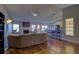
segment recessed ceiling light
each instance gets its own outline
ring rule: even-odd
[[[30,13],[34,16],[37,16],[37,13],[34,12]]]
[[[37,14],[33,14],[33,16],[37,16]]]

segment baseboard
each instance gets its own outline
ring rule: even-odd
[[[77,41],[70,40],[63,38],[60,39],[62,40],[70,42],[79,44],[79,42]]]

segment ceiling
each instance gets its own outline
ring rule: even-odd
[[[34,4],[33,5],[31,4],[8,4],[6,5],[5,6],[6,10],[8,11],[9,15],[12,19],[12,20],[23,21],[37,22],[45,22],[46,23],[55,21],[53,20],[58,20],[60,16],[61,19],[62,13],[61,15],[62,10],[61,12],[62,8],[65,8],[73,5],[66,5],[62,4],[64,5],[60,4],[62,5],[55,4],[57,5],[53,4],[48,4],[50,5],[46,4],[36,4],[38,5]],[[34,12],[37,13],[37,16],[35,17],[30,13]]]

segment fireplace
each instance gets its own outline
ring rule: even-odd
[[[23,30],[24,35],[25,33],[29,33],[29,30]]]

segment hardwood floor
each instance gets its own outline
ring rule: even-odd
[[[7,54],[72,54],[77,53],[78,55],[79,51],[79,44],[69,42],[55,39],[48,39],[48,41],[44,43],[36,45],[31,46],[24,48],[18,49],[20,48],[10,48],[4,53]]]

